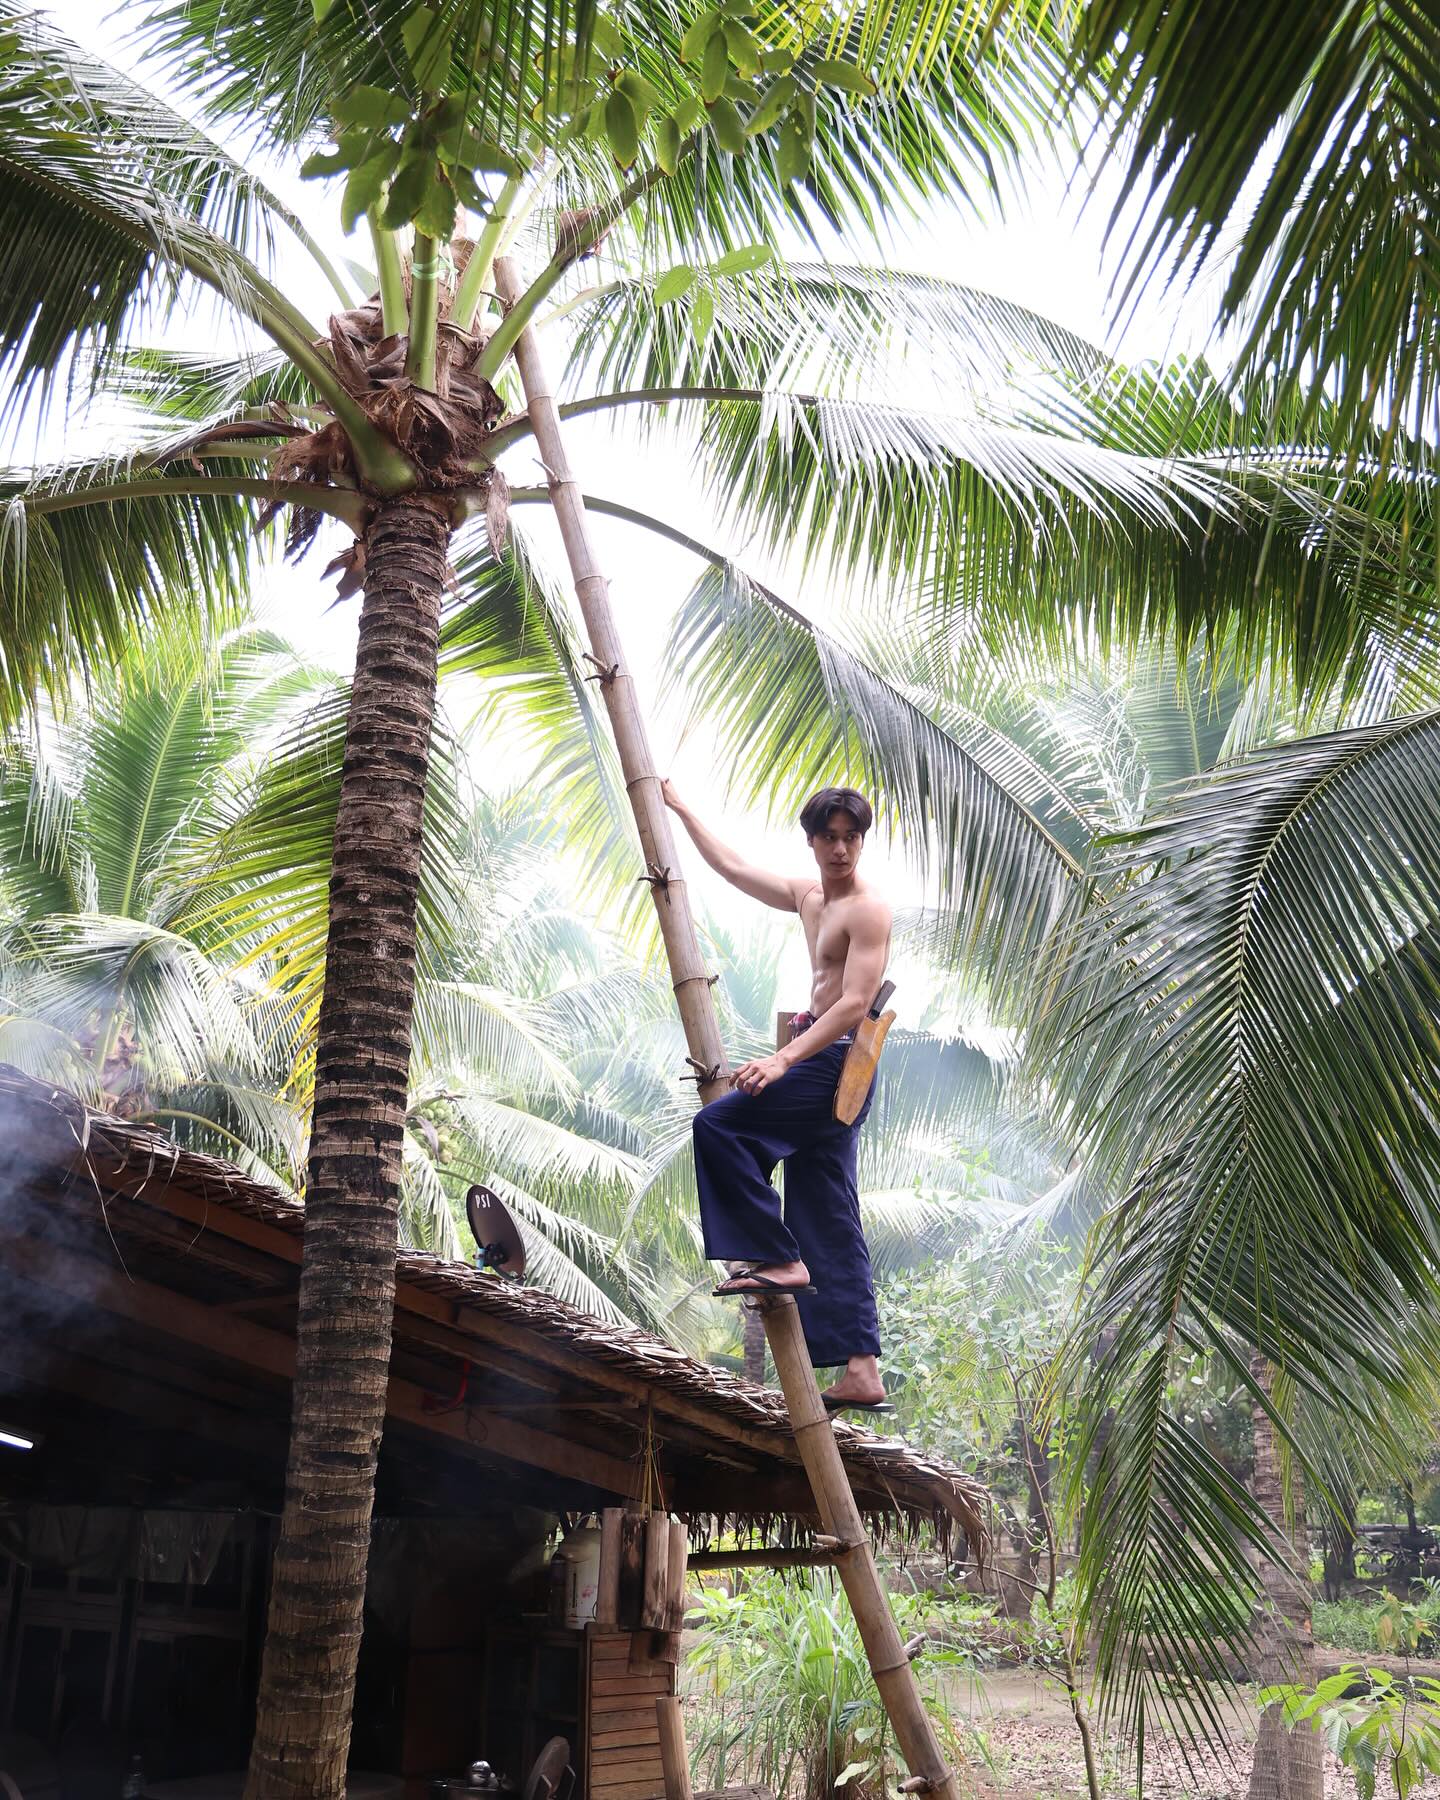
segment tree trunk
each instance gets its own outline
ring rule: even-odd
[[[744,1370],[746,1377],[758,1385],[764,1385],[766,1369],[766,1340],[763,1320],[758,1310],[747,1307],[742,1310],[742,1327]]]
[[[246,1800],[331,1800],[344,1792],[377,1460],[383,1430],[391,1344],[403,1127],[407,1108],[423,810],[436,693],[439,614],[447,567],[448,522],[421,498],[387,501],[367,536],[365,588],[334,843],[324,995],[319,1020],[289,1457]]]
[[[1333,1601],[1341,1597],[1347,1584],[1356,1582],[1356,1511],[1359,1495],[1347,1487],[1337,1495],[1340,1516],[1336,1518],[1327,1513],[1324,1525],[1324,1587],[1326,1600]]]
[[[525,329],[514,347],[531,421],[590,642],[590,652],[614,734],[646,868],[676,996],[702,1104],[727,1092],[730,1085],[728,1063],[670,826],[642,714],[622,652],[607,588],[590,540],[583,498],[568,463],[559,418],[532,328]],[[515,266],[503,256],[495,264],[496,289],[507,307],[523,292]]]
[[[1258,1564],[1263,1594],[1255,1631],[1259,1658],[1255,1673],[1259,1687],[1292,1682],[1313,1688],[1316,1680],[1308,1548],[1303,1530],[1304,1499],[1301,1472],[1291,1465],[1291,1489],[1294,1529],[1288,1521],[1278,1443],[1269,1415],[1256,1403],[1252,1407],[1254,1458],[1252,1490],[1255,1500],[1274,1524],[1276,1538],[1287,1550],[1293,1567],[1288,1568],[1265,1557]],[[1248,1800],[1323,1800],[1323,1739],[1307,1723],[1292,1732],[1286,1729],[1281,1709],[1273,1706],[1264,1713],[1259,1727]],[[1251,1374],[1268,1397],[1271,1390],[1271,1370],[1258,1353],[1251,1358]]]

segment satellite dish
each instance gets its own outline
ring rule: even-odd
[[[574,1773],[570,1765],[570,1745],[565,1738],[557,1736],[551,1738],[542,1748],[525,1782],[522,1800],[550,1800],[558,1793],[567,1776],[573,1789]]]
[[[526,1260],[524,1241],[512,1215],[496,1194],[485,1186],[477,1184],[469,1189],[466,1198],[467,1217],[477,1246],[476,1267],[492,1270],[518,1280],[523,1276]]]

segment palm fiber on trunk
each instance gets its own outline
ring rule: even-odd
[[[1312,1620],[1312,1588],[1308,1575],[1309,1555],[1304,1533],[1304,1492],[1300,1470],[1292,1465],[1290,1477],[1293,1530],[1285,1502],[1283,1474],[1274,1426],[1266,1410],[1257,1403],[1251,1405],[1255,1455],[1251,1493],[1274,1525],[1276,1539],[1286,1548],[1292,1568],[1265,1557],[1257,1565],[1264,1593],[1256,1626],[1258,1658],[1254,1673],[1259,1687],[1290,1682],[1313,1687],[1316,1677]],[[1323,1800],[1323,1739],[1307,1724],[1289,1732],[1278,1707],[1270,1707],[1263,1715],[1257,1736],[1248,1800]],[[1251,1357],[1251,1375],[1267,1395],[1271,1392],[1272,1372],[1263,1357]]]
[[[391,1341],[403,1129],[407,1106],[423,812],[435,698],[440,607],[447,574],[448,523],[432,504],[408,497],[384,503],[366,537],[365,585],[334,844],[325,984],[319,1024],[297,1337],[297,1369],[284,1509],[276,1552],[247,1800],[338,1800],[344,1791],[377,1459],[383,1430]]]

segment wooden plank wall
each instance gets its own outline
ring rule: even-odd
[[[672,1663],[647,1661],[631,1664],[632,1634],[628,1631],[609,1631],[591,1626],[589,1639],[588,1734],[585,1785],[587,1800],[649,1800],[664,1793],[655,1698],[675,1694],[676,1666]]]

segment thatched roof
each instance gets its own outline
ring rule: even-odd
[[[803,1531],[811,1506],[782,1398],[731,1373],[700,1362],[648,1332],[601,1321],[541,1290],[407,1249],[399,1255],[390,1421],[445,1437],[448,1448],[489,1453],[515,1474],[527,1468],[578,1507],[604,1496],[639,1494],[647,1465],[672,1510],[760,1525],[787,1520]],[[57,1287],[140,1329],[170,1331],[208,1358],[243,1362],[268,1377],[282,1376],[293,1347],[293,1314],[304,1206],[217,1159],[179,1146],[152,1129],[93,1111],[74,1096],[0,1064],[0,1169],[10,1177],[0,1204],[0,1261],[52,1291]],[[975,1546],[983,1536],[984,1491],[959,1469],[886,1437],[841,1420],[834,1427],[859,1501],[879,1530],[931,1528],[947,1542],[954,1526]]]

